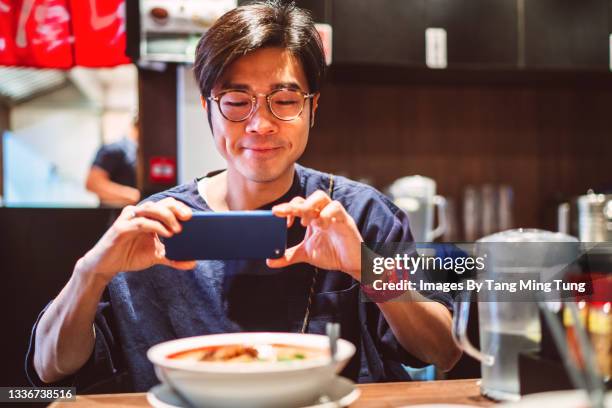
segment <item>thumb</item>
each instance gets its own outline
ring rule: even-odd
[[[173,268],[183,270],[190,270],[195,268],[197,264],[195,260],[191,261],[179,261],[171,260],[167,258],[164,257],[162,263]]]
[[[306,258],[304,249],[302,243],[291,248],[287,249],[282,257],[275,259],[267,259],[266,262],[268,267],[273,268],[281,268],[290,265],[298,263],[305,262]]]

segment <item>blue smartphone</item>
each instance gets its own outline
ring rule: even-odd
[[[286,247],[287,234],[286,219],[275,216],[271,211],[230,211],[226,212],[194,212],[191,219],[182,223],[182,231],[172,237],[163,239],[166,251],[166,258],[174,260],[232,260],[278,258],[283,255]]]

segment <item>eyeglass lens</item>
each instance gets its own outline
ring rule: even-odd
[[[269,95],[269,106],[273,114],[278,118],[282,120],[288,120],[296,118],[301,112],[304,104],[304,97],[300,92],[289,90],[279,90]],[[222,113],[228,120],[237,121],[245,120],[251,113],[253,109],[253,98],[249,93],[241,91],[230,91],[222,95],[219,100],[219,105]]]

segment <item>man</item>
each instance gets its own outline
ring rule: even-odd
[[[241,6],[223,15],[199,42],[194,69],[217,149],[227,159],[227,169],[153,196],[140,205],[126,207],[118,219],[94,247],[78,261],[67,285],[38,318],[27,360],[28,374],[33,384],[54,383],[84,385],[128,373],[129,390],[144,391],[157,383],[151,364],[146,360],[145,351],[155,343],[179,337],[233,331],[300,331],[321,333],[328,320],[340,321],[343,336],[359,348],[343,374],[358,381],[383,381],[408,379],[402,364],[415,366],[430,362],[445,370],[452,368],[460,353],[451,336],[451,315],[442,297],[431,296],[440,302],[398,302],[366,303],[360,301],[360,243],[412,241],[406,216],[384,196],[368,186],[296,165],[304,150],[319,102],[319,88],[325,65],[321,43],[309,16],[300,9],[278,2]],[[165,257],[161,238],[181,232],[181,222],[190,218],[192,211],[254,210],[271,208],[276,216],[288,218],[288,248],[283,258],[265,261],[171,261]]]
[[[98,151],[86,179],[86,188],[97,195],[102,206],[122,207],[126,205],[135,204],[140,200],[140,193],[136,186],[136,166],[138,139],[138,117],[135,115],[127,135],[118,141],[101,147]]]

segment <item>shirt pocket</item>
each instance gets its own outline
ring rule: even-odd
[[[352,282],[350,287],[342,290],[316,293],[312,296],[312,302],[310,307],[309,322],[306,333],[325,334],[325,326],[327,322],[338,322],[341,326],[341,337],[352,340],[359,338],[359,311],[358,309],[360,300],[359,291],[360,286],[358,282]],[[306,311],[307,306],[307,297],[289,298],[288,317],[290,324],[290,328],[292,332],[301,332]]]

